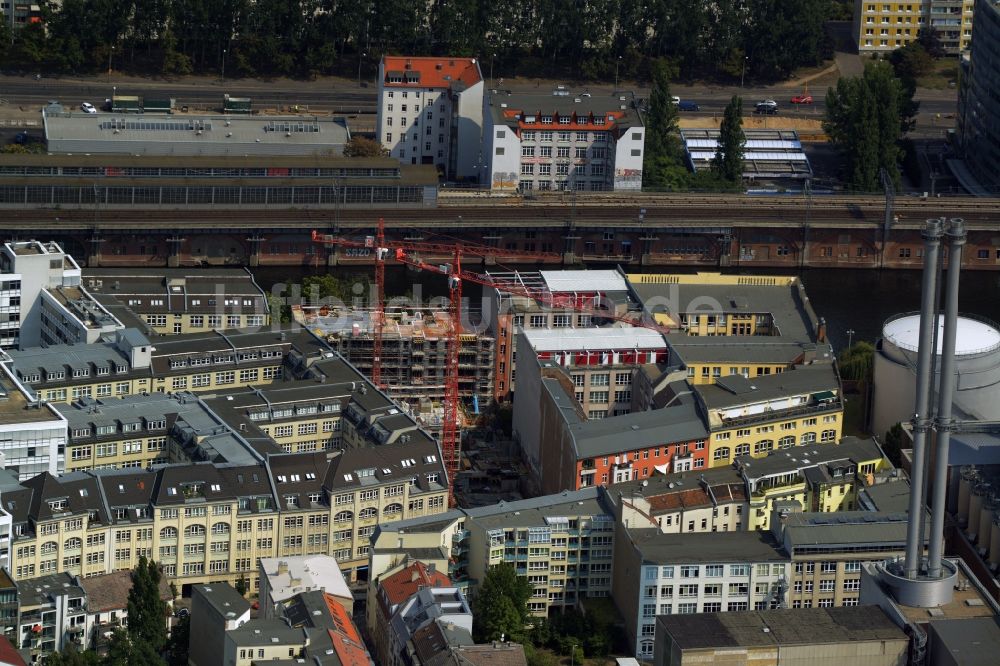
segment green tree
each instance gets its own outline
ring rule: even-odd
[[[850,348],[842,350],[838,362],[838,367],[842,378],[849,380],[869,383],[872,378],[874,353],[874,347],[871,343],[864,341],[855,342]]]
[[[167,611],[166,603],[161,599],[159,585],[161,578],[161,571],[157,565],[143,556],[132,573],[132,587],[129,592],[127,605],[128,619],[128,634],[133,644],[148,646],[155,652],[162,650],[166,643],[167,637],[165,622]]]
[[[832,143],[844,153],[848,164],[849,185],[853,191],[869,192],[881,190],[880,173],[884,169],[894,183],[899,183],[900,138],[911,122],[907,115],[915,112],[916,104],[912,100],[911,89],[898,80],[889,62],[868,62],[861,77],[846,77],[838,80],[836,88],[828,90],[826,116],[823,126]]]
[[[934,60],[922,44],[918,41],[913,41],[893,51],[889,56],[889,60],[892,65],[897,77],[902,80],[914,80],[929,73],[934,67]]]
[[[98,666],[101,662],[96,652],[89,650],[82,652],[78,652],[71,647],[68,647],[61,652],[52,653],[46,657],[45,666]]]
[[[712,162],[712,171],[722,180],[731,183],[738,183],[742,181],[745,138],[742,128],[742,98],[734,94],[724,112],[723,119],[720,125],[720,134],[717,152]]]
[[[189,653],[190,629],[190,615],[189,614],[180,618],[171,630],[171,634],[166,647],[167,663],[171,666],[187,666]]]
[[[897,423],[885,434],[882,448],[887,457],[894,466],[901,467],[902,463],[902,451],[908,444],[906,435],[901,424]]]
[[[946,53],[936,28],[932,27],[925,27],[918,30],[917,40],[931,57],[936,58],[942,58]]]
[[[353,136],[346,144],[344,150],[344,157],[350,157],[367,158],[388,156],[389,151],[382,146],[379,142],[362,136]]]
[[[503,635],[513,641],[521,641],[525,634],[525,625],[528,619],[528,610],[527,603],[531,593],[531,587],[525,578],[518,576],[513,566],[505,563],[489,568],[474,598],[474,631],[479,642],[497,640]]]
[[[668,185],[672,168],[681,166],[678,126],[679,116],[677,106],[673,101],[670,86],[671,67],[665,59],[661,58],[654,61],[652,69],[652,84],[645,121],[646,125],[646,135],[643,180],[646,186],[663,188]]]
[[[245,596],[249,588],[247,579],[241,576],[236,582],[235,589],[241,596]]]

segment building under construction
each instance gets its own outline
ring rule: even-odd
[[[439,402],[444,399],[448,335],[452,323],[448,313],[436,310],[409,310],[386,311],[381,354],[381,381],[394,398],[405,401],[412,407],[423,401],[422,412],[427,410],[426,401]],[[294,319],[321,336],[365,375],[371,378],[374,354],[373,314],[365,310],[329,310],[325,308],[292,307]],[[473,412],[490,400],[492,393],[495,338],[481,333],[464,333],[459,336],[461,343],[459,354],[459,395]]]

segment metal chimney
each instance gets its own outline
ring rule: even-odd
[[[955,388],[955,352],[957,331],[959,284],[963,251],[967,239],[963,218],[951,218],[947,233],[949,244],[947,280],[946,286],[942,354],[940,369],[940,382],[938,396],[938,412],[934,422],[937,438],[935,457],[932,510],[928,552],[928,578],[940,578],[942,573],[943,535],[947,496],[948,460],[952,423],[952,406]]]
[[[924,241],[924,262],[918,348],[916,396],[913,421],[914,438],[909,511],[910,519],[907,528],[904,571],[907,578],[916,578],[919,572],[922,552],[921,533],[926,493],[923,470],[927,462],[927,438],[931,426],[930,403],[931,386],[933,378],[934,330],[937,319],[937,285],[939,266],[940,241],[943,234],[943,220],[929,219],[922,234]]]

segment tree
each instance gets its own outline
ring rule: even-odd
[[[873,369],[874,347],[870,342],[860,341],[855,343],[849,348],[843,350],[838,361],[838,367],[842,378],[855,381],[867,383],[871,381]]]
[[[673,167],[680,166],[680,147],[678,135],[678,125],[679,115],[677,107],[672,98],[670,83],[671,68],[665,59],[661,58],[654,61],[652,73],[652,84],[646,117],[646,135],[643,179],[645,185],[653,187],[663,187],[667,184],[669,171]]]
[[[897,423],[885,434],[883,446],[883,451],[894,466],[900,467],[902,463],[902,449],[907,445],[907,439],[901,424]]]
[[[745,139],[742,128],[742,100],[740,96],[734,95],[724,111],[724,115],[720,127],[720,134],[717,152],[712,163],[712,170],[720,179],[733,183],[738,183],[742,180]]]
[[[912,121],[906,116],[917,108],[909,88],[898,79],[888,62],[878,61],[867,63],[862,77],[848,77],[838,80],[836,89],[829,89],[826,100],[827,108],[823,126],[832,143],[843,152],[847,159],[850,188],[855,191],[868,192],[881,190],[880,174],[884,170],[895,185],[899,182],[900,137]]]
[[[380,143],[374,140],[359,136],[354,136],[348,142],[345,147],[344,152],[344,157],[357,157],[368,158],[389,156],[389,151],[383,147]]]
[[[526,579],[518,576],[513,565],[504,563],[490,568],[487,572],[474,599],[474,630],[479,642],[499,640],[502,635],[511,640],[520,641],[524,636],[528,613],[527,602],[531,595],[531,588]]]
[[[190,613],[180,618],[172,629],[171,634],[166,647],[167,661],[170,666],[187,666],[189,654],[190,628]]]
[[[895,50],[889,55],[889,60],[892,65],[897,77],[902,80],[914,80],[929,73],[934,68],[934,60],[922,44],[918,41],[908,43],[902,47]]]
[[[918,30],[917,40],[930,56],[934,58],[942,58],[946,53],[936,28],[932,27],[926,27]]]
[[[89,650],[82,652],[78,652],[71,647],[68,647],[61,652],[52,653],[46,657],[45,666],[99,666],[100,660],[96,652]]]
[[[128,635],[133,644],[148,646],[157,653],[166,645],[167,636],[165,622],[167,611],[166,603],[161,599],[159,585],[162,576],[159,567],[152,561],[142,556],[132,574],[132,587],[129,592],[127,605],[128,619]]]
[[[249,588],[248,583],[245,577],[241,576],[236,582],[235,589],[241,596],[245,596]]]

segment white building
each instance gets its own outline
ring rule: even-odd
[[[407,646],[417,631],[438,620],[448,625],[463,629],[471,635],[473,618],[471,609],[460,589],[454,587],[425,587],[420,589],[398,607],[389,622],[390,648],[389,661],[382,666],[404,666],[412,661],[403,658],[407,651]]]
[[[302,592],[320,590],[336,598],[349,612],[353,606],[353,596],[338,566],[335,558],[324,555],[311,555],[276,558],[260,558],[259,562],[260,600],[262,613],[265,618],[281,617],[279,606]]]
[[[484,84],[478,61],[474,58],[385,56],[379,66],[378,100],[376,130],[378,139],[401,164],[433,164],[450,180],[479,181],[483,167],[481,145]]]
[[[19,479],[27,479],[43,472],[58,474],[64,471],[64,461],[62,452],[67,442],[68,422],[51,404],[33,399],[29,390],[18,381],[7,364],[0,363],[0,458],[2,466],[15,468]]]
[[[5,243],[0,250],[0,348],[23,348],[45,345],[80,342],[90,344],[98,341],[101,335],[124,328],[122,324],[81,286],[81,269],[74,259],[55,242],[22,241]]]
[[[642,119],[627,96],[593,97],[588,93],[572,94],[560,87],[551,95],[512,93],[508,91],[492,92],[486,97],[483,118],[483,150],[490,189],[503,191],[562,190],[568,189],[594,191],[641,189],[644,151],[644,133]]]
[[[615,603],[624,616],[627,634],[640,660],[650,660],[653,654],[656,617],[662,615],[758,610],[784,607],[786,603],[788,558],[769,534],[760,532],[721,532],[665,534],[652,527],[630,529],[627,521],[616,526],[613,590]]]

